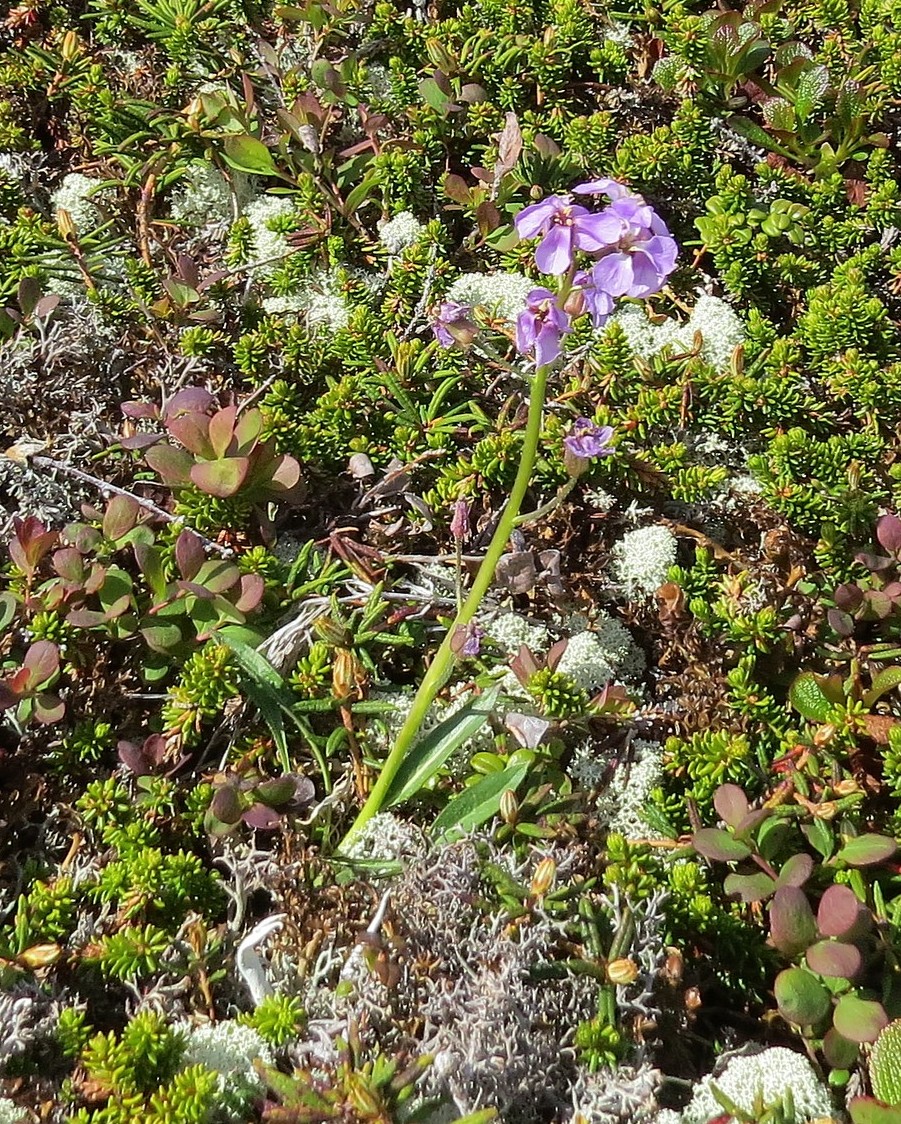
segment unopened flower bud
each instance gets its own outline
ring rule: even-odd
[[[465,500],[459,500],[454,503],[453,515],[450,526],[451,533],[454,539],[459,542],[463,541],[469,534],[469,506]]]
[[[618,986],[623,986],[633,983],[636,979],[639,972],[638,965],[632,960],[628,958],[621,958],[608,962],[606,970],[606,974],[609,981]]]
[[[69,241],[75,240],[77,236],[77,231],[74,221],[70,212],[62,207],[56,210],[56,223],[60,234],[64,240]]]
[[[506,789],[502,794],[500,800],[500,815],[503,822],[509,825],[513,825],[517,822],[518,816],[518,800],[515,793],[512,789]]]
[[[539,898],[547,894],[554,884],[556,873],[556,862],[548,856],[540,861],[531,880],[530,892],[533,897]]]

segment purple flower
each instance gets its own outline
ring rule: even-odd
[[[626,186],[611,178],[602,178],[597,180],[589,181],[573,188],[574,194],[605,194],[614,202],[629,195],[630,191]]]
[[[440,306],[431,325],[434,335],[442,346],[448,348],[458,343],[465,346],[471,339],[471,334],[475,334],[476,328],[469,318],[471,311],[470,306],[453,301],[445,301]]]
[[[595,286],[589,273],[585,271],[579,271],[574,278],[574,284],[578,289],[577,294],[581,301],[583,309],[588,312],[595,328],[601,328],[616,306],[613,297],[606,291]]]
[[[520,238],[529,238],[545,234],[535,253],[536,264],[542,272],[554,275],[564,274],[572,266],[574,250],[580,249],[590,253],[598,252],[615,242],[621,233],[622,225],[618,219],[605,213],[595,214],[580,205],[573,204],[571,196],[552,195],[542,201],[525,207],[513,220]]]
[[[471,623],[466,626],[466,636],[462,646],[462,655],[466,657],[474,657],[479,654],[481,647],[481,642],[485,634],[483,629],[474,623]]]
[[[564,444],[573,455],[585,459],[589,459],[611,455],[615,451],[609,444],[614,432],[613,428],[609,426],[600,427],[587,418],[582,417],[576,419],[570,432],[564,439]]]
[[[616,200],[606,209],[605,214],[614,214],[623,223],[623,230],[615,245],[611,245],[591,269],[591,277],[594,287],[612,296],[647,297],[659,291],[674,268],[678,253],[678,247],[665,224],[640,196],[625,196]]]
[[[463,500],[457,500],[453,506],[453,515],[450,526],[450,530],[453,537],[457,542],[461,542],[466,538],[469,533],[469,506],[467,502]]]
[[[556,295],[546,288],[537,287],[528,294],[527,308],[517,316],[515,338],[516,349],[524,356],[534,351],[535,367],[542,367],[555,361],[560,353],[560,337],[571,331],[569,315],[556,304]]]

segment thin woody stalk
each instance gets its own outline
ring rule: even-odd
[[[513,530],[530,482],[537,454],[548,378],[552,364],[536,369],[531,385],[528,416],[521,459],[515,480],[493,536],[465,601],[453,620],[420,685],[407,718],[399,732],[393,747],[368,798],[341,844],[341,849],[346,849],[372,817],[380,812],[393,780],[412,745],[435,698],[449,676],[456,658],[453,648],[454,637],[472,621],[493,580],[496,568]]]

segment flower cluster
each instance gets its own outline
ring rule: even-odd
[[[527,306],[515,317],[515,344],[520,353],[531,356],[538,367],[553,363],[560,355],[562,337],[571,331],[571,317],[587,311],[595,327],[601,327],[613,311],[617,297],[643,298],[660,291],[675,266],[679,248],[663,221],[645,200],[613,179],[597,179],[573,188],[573,195],[554,195],[525,207],[513,220],[519,238],[541,237],[534,255],[537,266],[543,273],[567,278],[559,294],[543,286],[530,287],[518,297]],[[458,289],[449,292],[433,323],[433,331],[443,347],[457,343],[467,347],[476,328],[468,318],[475,305],[500,303],[493,300],[478,300]],[[573,196],[606,195],[610,203],[598,213],[575,201]],[[576,254],[593,256],[594,262],[588,269],[577,269]],[[529,285],[527,279],[508,274],[510,281]],[[509,286],[512,297],[518,286],[514,283]],[[514,318],[510,308],[505,318]]]
[[[612,179],[598,179],[573,188],[574,195],[606,195],[611,203],[599,213],[593,213],[567,195],[553,195],[522,210],[513,221],[520,238],[542,237],[534,255],[540,271],[556,276],[571,275],[574,299],[561,308],[554,294],[544,288],[535,288],[528,296],[527,306],[517,319],[516,346],[524,354],[532,354],[537,366],[552,362],[560,353],[560,338],[570,330],[570,309],[587,311],[596,327],[602,326],[613,309],[617,297],[645,298],[660,290],[675,266],[678,248],[664,222],[643,199]],[[589,270],[576,270],[576,251],[581,251],[596,258]]]

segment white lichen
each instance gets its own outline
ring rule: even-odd
[[[735,349],[745,338],[744,324],[729,304],[717,297],[701,293],[687,322],[682,325],[670,318],[658,323],[652,322],[642,307],[636,304],[629,304],[617,311],[611,319],[620,325],[634,354],[640,358],[649,359],[668,346],[674,351],[689,351],[694,349],[696,332],[702,336],[700,356],[720,372],[728,368]]]
[[[539,624],[531,622],[515,612],[504,612],[482,623],[486,634],[501,649],[506,657],[515,657],[519,652],[524,645],[534,652],[541,651],[548,646],[550,639],[547,629]]]
[[[681,1116],[682,1124],[707,1124],[723,1115],[724,1110],[711,1091],[712,1083],[743,1111],[757,1119],[760,1110],[782,1103],[790,1090],[794,1106],[794,1119],[798,1124],[832,1115],[832,1099],[829,1091],[819,1080],[810,1062],[799,1053],[784,1047],[771,1047],[756,1053],[732,1057],[717,1076],[709,1075],[696,1087],[692,1099]]]
[[[179,180],[173,191],[170,211],[172,219],[182,226],[192,230],[230,222],[234,217],[235,204],[239,206],[250,196],[246,178],[233,172],[233,187],[219,169],[209,162],[198,160],[189,165],[185,176]]]
[[[265,1091],[264,1083],[254,1068],[255,1059],[261,1060],[265,1065],[274,1066],[275,1060],[271,1048],[254,1028],[229,1021],[196,1028],[181,1027],[186,1036],[186,1046],[182,1061],[183,1068],[199,1064],[218,1074],[223,1113],[234,1122],[246,1120],[251,1101]]]
[[[610,682],[636,678],[644,668],[644,659],[625,626],[608,614],[601,612],[596,618],[593,628],[582,631],[571,637],[555,669],[571,677],[580,687],[593,694]]]
[[[421,832],[412,824],[401,820],[391,812],[384,812],[376,815],[366,823],[347,850],[347,855],[351,858],[389,862],[404,862],[420,856],[425,851],[425,841]]]
[[[379,229],[379,239],[390,254],[395,255],[400,254],[403,250],[417,241],[425,228],[410,211],[403,211],[390,220],[386,221]]]
[[[615,580],[629,598],[639,599],[651,597],[666,581],[669,568],[675,563],[677,540],[670,530],[662,525],[653,525],[628,532],[614,547],[611,553],[612,570]]]
[[[245,210],[245,216],[250,226],[253,246],[253,258],[255,262],[267,263],[258,271],[263,275],[273,270],[278,264],[277,260],[286,256],[292,250],[284,230],[287,220],[295,216],[295,208],[291,199],[272,195],[264,195],[250,203]]]
[[[609,783],[597,801],[598,819],[610,829],[630,838],[660,838],[660,833],[648,823],[645,813],[653,789],[661,784],[663,777],[663,748],[660,743],[634,738],[629,748],[627,760],[617,761],[613,767]]]
[[[536,282],[521,274],[501,272],[493,274],[469,273],[458,277],[447,291],[446,299],[461,304],[482,307],[498,318],[513,321],[525,307],[529,292],[536,287]]]
[[[29,1119],[28,1112],[8,1098],[0,1097],[0,1124],[22,1124]]]
[[[54,212],[64,210],[69,214],[79,235],[89,234],[102,224],[104,217],[95,200],[101,187],[102,181],[88,177],[80,173],[69,173],[63,179],[61,183],[51,196],[51,202]]]

